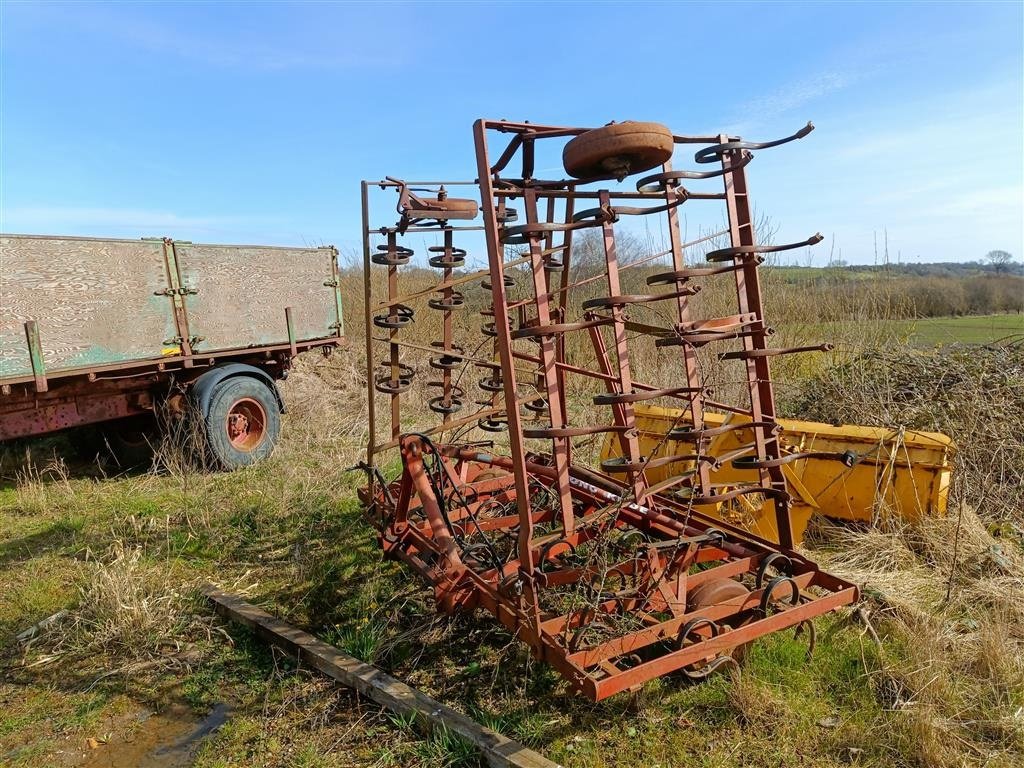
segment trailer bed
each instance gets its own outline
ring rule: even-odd
[[[336,250],[332,247],[302,248],[202,244],[166,239],[137,240],[27,235],[0,235],[0,386],[98,371],[139,368],[195,358],[223,357],[229,351],[287,347],[293,351],[343,336]],[[33,320],[38,337],[38,355],[33,355],[33,342],[25,324]]]

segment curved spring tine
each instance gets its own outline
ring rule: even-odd
[[[808,647],[806,653],[805,660],[809,662],[813,657],[813,653],[816,646],[816,630],[812,621],[809,619],[798,624],[794,633],[794,639],[800,636],[806,626],[808,634]]]
[[[777,587],[783,584],[789,584],[791,590],[789,607],[794,607],[800,602],[800,592],[799,587],[793,578],[784,575],[773,578],[764,589],[760,601],[758,610],[761,616],[766,617],[771,606],[781,603],[781,600],[773,600],[773,595]]]
[[[751,150],[775,147],[804,137],[814,130],[813,123],[809,122],[805,126],[790,136],[777,140],[765,142],[752,142],[740,140],[723,143],[703,148],[695,153],[694,159],[697,163],[704,164],[713,162],[719,159],[723,154],[737,150]]]
[[[695,681],[701,681],[713,674],[724,666],[732,666],[737,674],[739,673],[739,663],[731,655],[725,654],[715,658],[699,669],[695,670],[684,667],[681,670],[684,675],[691,680]]]
[[[704,179],[711,178],[734,172],[747,165],[753,158],[753,154],[743,149],[741,161],[727,169],[719,169],[705,172],[676,170],[647,176],[637,181],[636,186],[637,191],[643,193],[652,193],[665,192],[669,184],[676,186],[674,182],[683,179]]]
[[[774,568],[781,573],[788,575],[792,575],[793,565],[792,560],[787,556],[781,553],[776,552],[770,554],[763,559],[756,573],[755,580],[755,589],[762,589],[763,582],[769,568]]]
[[[847,451],[842,453],[828,452],[812,452],[794,453],[774,459],[759,460],[756,456],[746,456],[735,459],[731,462],[733,469],[758,469],[782,466],[795,461],[806,459],[822,459],[839,461],[849,468],[853,467],[860,457],[853,451]]]
[[[756,255],[762,253],[773,253],[817,244],[824,239],[822,233],[816,233],[803,241],[775,246],[765,245],[755,245],[739,246],[715,250],[706,254],[705,259],[709,262],[720,262],[742,256]]]

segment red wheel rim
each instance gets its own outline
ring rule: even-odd
[[[251,398],[242,398],[233,403],[227,415],[225,426],[228,438],[232,446],[236,449],[243,452],[251,452],[262,443],[266,430],[267,419],[265,410],[259,402]]]

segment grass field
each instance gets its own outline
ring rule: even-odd
[[[876,341],[886,341],[892,344],[904,344],[920,348],[940,347],[955,344],[990,344],[1024,338],[1024,314],[969,315],[954,317],[933,317],[913,319],[897,319],[827,322],[804,322],[794,319],[777,323],[776,327],[782,332],[792,334],[802,341],[838,340],[841,345],[859,347],[860,338]]]
[[[379,767],[478,765],[478,755],[450,734],[428,734],[339,688],[214,617],[195,592],[199,582],[214,581],[572,768],[626,766],[1019,766],[1024,757],[1024,509],[979,518],[971,509],[921,527],[863,531],[820,527],[806,544],[811,558],[865,586],[860,612],[842,611],[818,621],[816,648],[808,662],[806,636],[778,634],[757,642],[738,676],[723,675],[697,686],[671,676],[594,706],[582,701],[507,632],[482,616],[439,617],[428,590],[399,564],[385,560],[354,496],[362,475],[345,471],[360,457],[366,427],[356,351],[343,351],[330,359],[304,358],[283,387],[289,410],[281,445],[268,462],[233,474],[199,474],[167,453],[158,471],[120,472],[108,461],[74,463],[66,437],[25,443],[0,456],[0,766],[189,765],[190,751],[167,752],[212,713],[227,712],[227,721],[200,744],[193,763],[200,768],[235,766]],[[842,376],[805,382],[803,391],[853,415],[874,413],[880,398],[862,377],[872,375],[895,395],[885,406],[896,418],[921,419],[922,404],[947,404],[951,418],[984,412],[986,396],[1005,412],[999,431],[975,422],[945,422],[991,472],[975,484],[1005,488],[998,500],[1021,498],[1012,473],[1024,466],[1013,431],[1024,409],[1021,363],[1011,350],[989,363],[969,349],[953,361],[919,353],[914,368],[901,358],[871,357],[877,371],[853,361],[854,387]],[[997,338],[1018,317],[920,321],[906,328],[916,339]],[[25,647],[14,635],[59,611],[68,613]],[[899,374],[932,379],[913,389],[891,377]],[[843,394],[864,394],[869,402],[848,410]]]
[[[990,343],[1011,337],[1024,335],[1024,314],[997,314],[996,315],[926,318],[905,322],[902,332],[907,335],[913,344],[920,346],[932,346],[953,343],[980,344]]]

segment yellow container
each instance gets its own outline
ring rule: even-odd
[[[812,513],[844,520],[872,522],[885,515],[895,515],[913,521],[925,515],[945,515],[951,474],[952,440],[944,434],[852,425],[836,425],[779,418],[783,453],[853,451],[859,458],[852,468],[836,460],[807,458],[783,466],[793,499],[791,518],[795,541],[800,541]],[[664,438],[672,426],[684,426],[690,421],[681,410],[639,405],[635,408],[641,454],[652,458],[692,452],[693,445]],[[703,512],[746,529],[768,540],[779,541],[773,509],[753,495],[722,504],[699,508]],[[710,476],[713,483],[739,486],[759,483],[757,470],[735,469],[729,461]],[[719,457],[739,448],[750,434],[733,430],[713,439],[706,453]],[[678,462],[646,471],[646,477],[653,484],[693,468]],[[707,427],[751,420],[747,416],[728,413],[705,413]],[[609,432],[602,447],[602,460],[623,455],[617,436]]]

